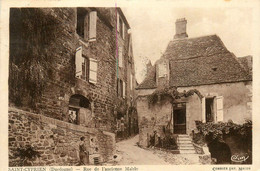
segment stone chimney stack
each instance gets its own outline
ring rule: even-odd
[[[181,19],[177,19],[175,23],[176,27],[176,33],[174,37],[174,39],[185,38],[189,36],[187,34],[186,31],[187,20],[184,18],[179,18]]]

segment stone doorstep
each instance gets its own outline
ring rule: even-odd
[[[191,141],[191,138],[187,137],[178,137],[177,140],[186,140]]]
[[[196,154],[196,151],[194,150],[179,150],[180,152],[180,154]]]
[[[189,140],[177,140],[177,143],[182,144],[180,143],[184,144],[188,144],[193,143]]]
[[[186,144],[181,143],[177,143],[178,146],[181,147],[193,147],[194,148],[193,144],[191,143],[184,143]]]
[[[178,149],[181,150],[194,150],[194,147],[189,146],[185,147],[186,146],[182,147],[184,146],[179,146]]]
[[[178,137],[188,137],[189,139],[190,136],[186,134],[179,134]]]

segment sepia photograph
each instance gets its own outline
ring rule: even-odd
[[[7,96],[8,162],[9,170],[27,167],[73,166],[88,171],[86,167],[101,166],[104,171],[116,171],[116,167],[127,166],[124,171],[137,171],[139,165],[171,165],[208,165],[213,166],[224,165],[228,167],[233,165],[252,166],[255,160],[253,144],[253,97],[253,77],[256,73],[253,65],[257,56],[253,39],[255,32],[255,8],[251,4],[243,6],[230,6],[225,3],[233,3],[226,0],[223,6],[208,6],[192,5],[175,6],[171,2],[156,1],[148,5],[132,5],[128,3],[124,5],[117,1],[107,5],[84,4],[69,6],[8,6],[8,57]],[[229,170],[221,168],[217,170]]]

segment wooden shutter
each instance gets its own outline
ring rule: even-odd
[[[130,88],[132,91],[133,87],[133,76],[134,75],[130,74]]]
[[[117,12],[117,30],[119,33],[120,29],[119,16],[119,15]]]
[[[90,12],[89,25],[89,41],[95,41],[96,39],[96,25],[97,17],[97,13],[96,11],[92,11]]]
[[[84,30],[83,28],[84,32],[84,39],[87,40],[88,40],[89,36],[89,32],[88,34],[89,30],[89,15],[87,14],[84,19]]]
[[[203,97],[201,102],[202,106],[201,105],[202,109],[202,122],[205,123],[206,121],[206,105],[205,100],[206,102],[205,97]]]
[[[81,77],[82,73],[82,47],[80,47],[76,49],[75,60],[76,70],[75,74],[76,72],[75,76],[79,78]]]
[[[122,38],[125,39],[125,25],[123,21],[122,28]]]
[[[97,60],[90,58],[89,61],[89,67],[90,65],[89,70],[89,82],[94,83],[92,84],[96,84],[97,82]]]
[[[119,58],[118,56],[119,60],[119,67],[123,67],[123,48],[121,47],[118,48],[118,52]]]
[[[216,97],[216,107],[217,105],[216,109],[217,107],[216,114],[216,120],[217,122],[222,121],[223,121],[223,96],[220,96]]]
[[[125,98],[126,92],[126,85],[124,81],[123,82],[123,98]]]

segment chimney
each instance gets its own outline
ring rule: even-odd
[[[186,31],[187,20],[184,18],[179,18],[181,19],[177,19],[175,23],[176,27],[176,33],[174,37],[174,39],[185,38],[189,36],[187,34]]]

